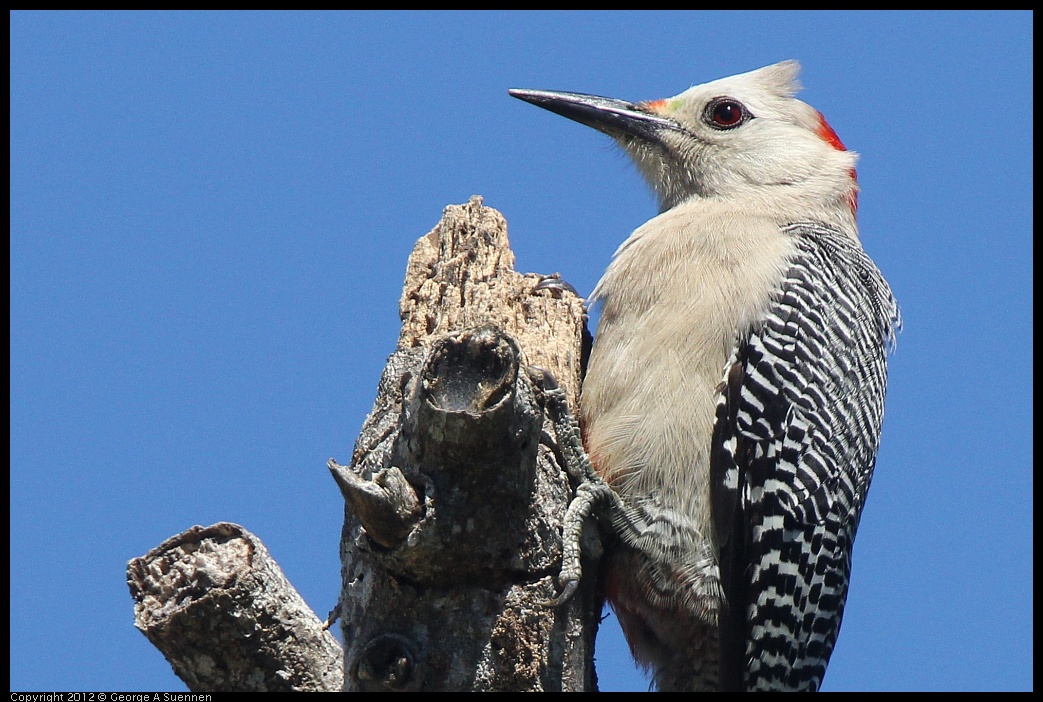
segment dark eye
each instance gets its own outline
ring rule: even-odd
[[[707,106],[704,117],[705,121],[713,128],[723,130],[737,127],[746,122],[752,116],[740,102],[730,98],[723,97],[712,100]]]

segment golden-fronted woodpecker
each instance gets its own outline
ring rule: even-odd
[[[818,690],[840,629],[849,582],[852,546],[875,464],[884,407],[887,353],[901,319],[890,288],[859,242],[855,154],[847,150],[819,112],[797,99],[799,64],[788,61],[690,88],[673,98],[637,103],[575,93],[512,89],[509,94],[606,133],[623,148],[658,195],[661,212],[626,238],[590,298],[602,308],[581,396],[580,415],[585,450],[598,475],[611,487],[617,543],[606,554],[602,585],[638,661],[652,669],[659,690]]]

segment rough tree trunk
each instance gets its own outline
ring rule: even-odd
[[[566,285],[540,284],[544,277],[515,273],[503,217],[474,197],[466,205],[446,207],[441,223],[418,241],[409,260],[400,308],[403,324],[398,346],[388,361],[349,465],[328,464],[347,504],[341,545],[342,594],[338,610],[345,641],[343,668],[345,690],[431,690],[576,691],[596,689],[592,650],[600,609],[592,578],[586,578],[574,598],[558,607],[545,606],[558,590],[562,521],[573,492],[552,422],[545,416],[544,371],[551,373],[575,408],[589,339],[581,300]],[[194,554],[222,550],[197,546],[202,533],[190,530],[129,564],[128,579],[137,604],[136,624],[160,648],[191,689],[337,689],[341,681],[329,674],[331,648],[320,634],[318,646],[247,658],[220,633],[241,631],[245,619],[262,617],[262,607],[208,607],[209,635],[179,646],[186,623],[198,618],[191,611],[233,588],[238,578],[209,579],[187,571],[203,561]],[[313,635],[294,622],[283,637],[311,643]],[[270,619],[283,616],[261,598],[265,632],[274,631]],[[596,558],[600,551],[596,533],[589,533],[584,551]],[[232,525],[214,525],[205,536],[222,538]],[[237,674],[199,675],[232,666]]]

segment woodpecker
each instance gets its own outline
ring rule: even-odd
[[[586,454],[616,503],[613,523],[620,539],[605,555],[602,584],[638,662],[650,669],[659,690],[818,690],[837,638],[847,594],[853,542],[873,472],[883,418],[887,353],[902,322],[889,285],[860,245],[857,223],[856,154],[847,150],[820,113],[797,98],[799,63],[787,61],[689,88],[673,98],[635,103],[578,93],[512,89],[509,94],[608,134],[629,155],[657,195],[661,212],[624,240],[590,298],[602,311],[581,394],[580,420]]]

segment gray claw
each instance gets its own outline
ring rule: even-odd
[[[544,601],[540,603],[543,607],[554,608],[562,605],[570,600],[577,590],[579,585],[579,581],[574,579],[569,579],[566,583],[561,593],[552,599]]]
[[[580,295],[572,285],[561,279],[559,274],[552,274],[544,277],[534,286],[533,290],[550,290],[560,292],[568,291],[580,298]]]

